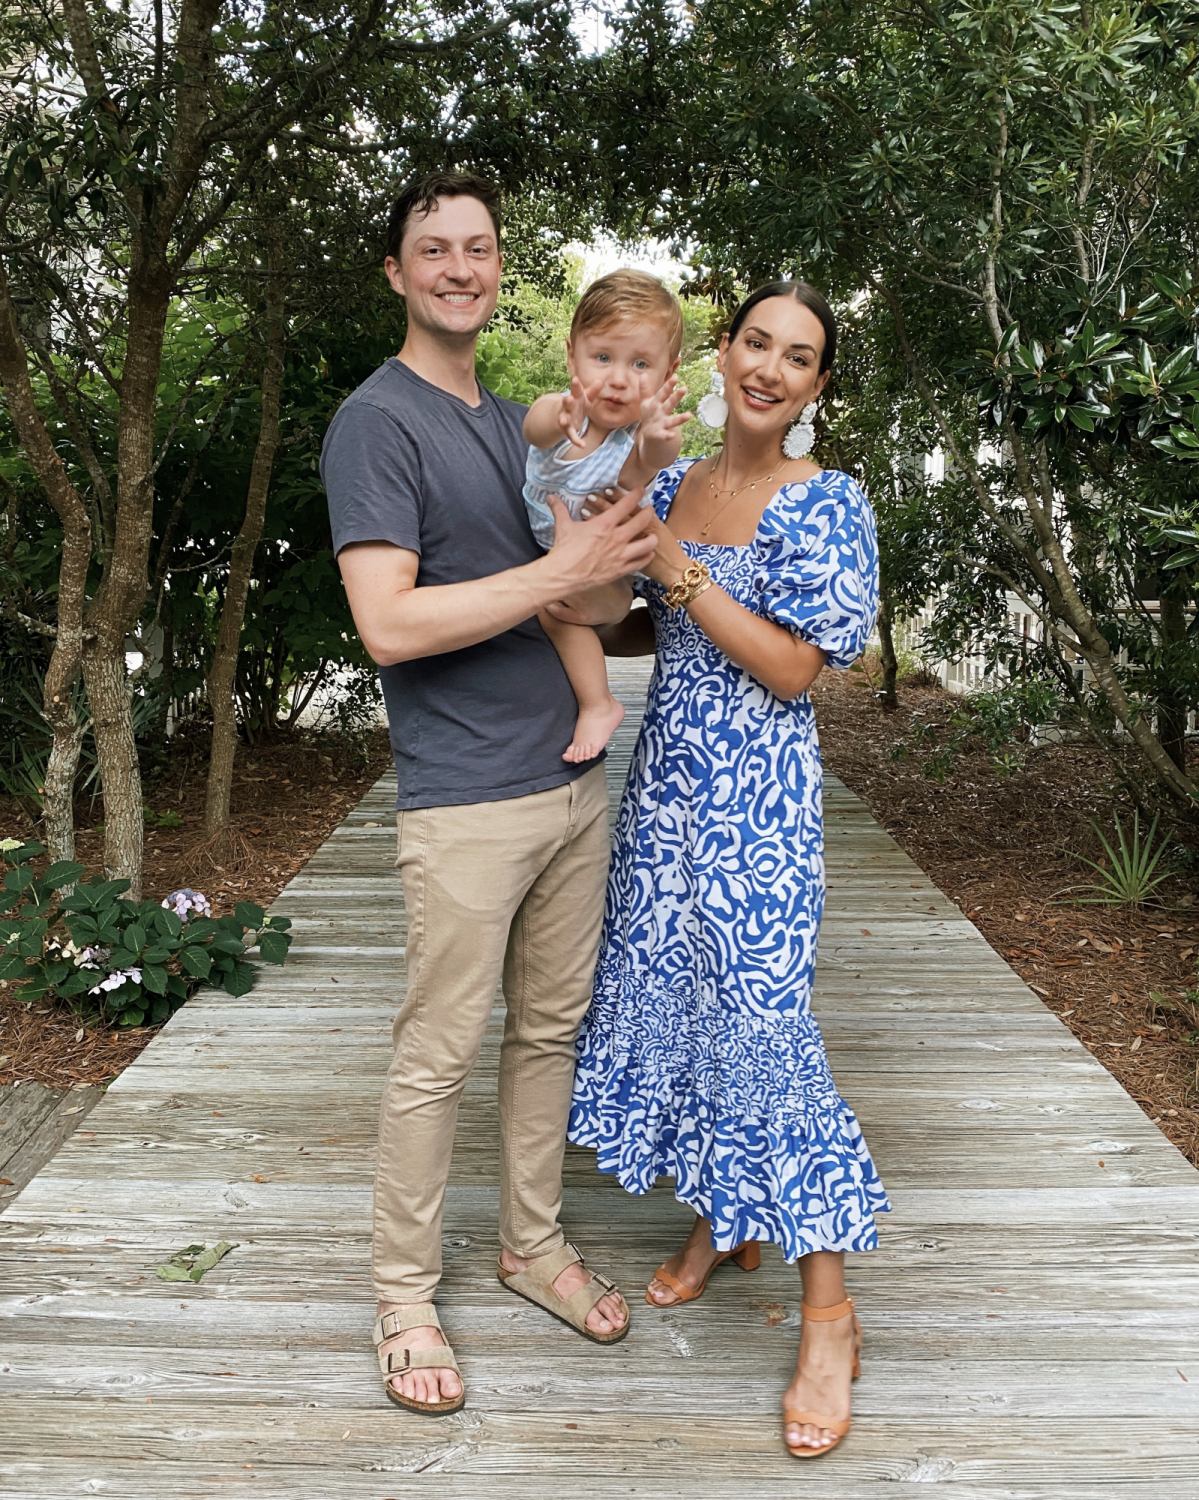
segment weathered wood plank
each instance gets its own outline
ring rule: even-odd
[[[0,1489],[5,1495],[238,1496],[386,1500],[428,1485],[462,1500],[554,1500],[583,1488],[595,1500],[731,1500],[813,1484],[841,1500],[858,1500],[896,1482],[951,1482],[958,1500],[1086,1500],[1199,1495],[1195,1351],[1199,1346],[1199,1176],[851,795],[831,778],[825,792],[830,887],[815,1001],[838,1082],[860,1117],[895,1203],[875,1255],[854,1258],[850,1274],[868,1339],[853,1433],[834,1458],[800,1470],[780,1449],[775,1408],[798,1338],[798,1277],[771,1246],[753,1277],[722,1271],[700,1303],[673,1313],[645,1308],[635,1294],[691,1221],[666,1184],[635,1200],[595,1173],[592,1153],[568,1150],[564,1220],[570,1233],[633,1294],[634,1333],[616,1349],[599,1351],[499,1289],[493,1277],[498,1155],[494,1077],[500,1006],[464,1098],[443,1231],[442,1313],[467,1373],[471,1406],[443,1424],[394,1413],[377,1387],[370,1348],[369,1216],[378,1098],[405,979],[406,922],[394,859],[393,782],[381,779],[276,904],[296,921],[293,960],[242,999],[202,992],[114,1085],[80,1132],[0,1217]],[[198,1287],[162,1284],[152,1267],[184,1243],[221,1237],[238,1246]],[[616,664],[615,686],[633,710],[608,762],[614,781],[628,765],[645,678],[641,664]]]
[[[49,1089],[36,1081],[0,1088],[0,1206],[14,1198],[53,1157],[103,1095],[104,1090],[98,1086],[68,1090]]]

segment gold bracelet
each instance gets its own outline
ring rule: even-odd
[[[694,562],[687,567],[678,581],[665,591],[664,601],[668,607],[675,609],[686,606],[709,588],[712,582],[709,570],[703,563]]]

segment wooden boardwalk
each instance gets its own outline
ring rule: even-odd
[[[852,1435],[834,1456],[800,1467],[781,1450],[777,1411],[798,1338],[799,1277],[768,1248],[760,1273],[719,1272],[701,1303],[666,1314],[643,1306],[636,1293],[690,1222],[666,1186],[638,1201],[594,1173],[590,1152],[569,1152],[565,1216],[568,1232],[632,1294],[634,1331],[615,1349],[595,1349],[495,1283],[496,1151],[493,1042],[465,1095],[446,1218],[442,1316],[465,1367],[470,1406],[452,1419],[420,1419],[385,1404],[370,1343],[369,1214],[377,1107],[404,970],[404,922],[386,777],[289,886],[274,909],[296,919],[294,958],[240,1002],[206,991],[181,1011],[0,1219],[0,1495],[48,1500],[94,1494],[130,1500],[388,1500],[424,1492],[461,1500],[742,1500],[808,1488],[839,1500],[894,1496],[893,1483],[943,1483],[957,1500],[1095,1500],[1199,1498],[1199,1176],[839,783],[826,790],[830,890],[817,1003],[839,1085],[857,1110],[894,1203],[877,1254],[850,1261],[866,1339]],[[186,1244],[225,1238],[238,1247],[197,1286],[161,1283],[152,1267]],[[611,759],[614,792],[632,745],[633,716]],[[622,675],[631,702],[645,678],[639,667]]]

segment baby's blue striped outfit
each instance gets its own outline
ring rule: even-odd
[[[621,470],[633,447],[637,423],[611,431],[594,452],[581,458],[568,459],[575,446],[567,439],[549,449],[529,447],[523,496],[534,535],[540,545],[547,550],[553,545],[555,531],[554,517],[546,497],[555,493],[561,498],[573,519],[578,520],[586,497],[616,484]]]

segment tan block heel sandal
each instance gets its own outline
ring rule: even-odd
[[[660,1266],[656,1271],[654,1277],[669,1287],[678,1299],[678,1303],[661,1303],[652,1298],[648,1287],[644,1298],[649,1305],[663,1309],[700,1298],[713,1271],[724,1262],[731,1260],[747,1272],[760,1268],[760,1244],[755,1241],[746,1241],[731,1251],[721,1254],[713,1263],[703,1281],[697,1289],[691,1287]]]
[[[837,1421],[823,1414],[784,1407],[783,1414],[785,1443],[789,1453],[798,1458],[808,1458],[820,1456],[829,1452],[839,1444],[850,1429],[852,1418]],[[854,1380],[860,1376],[861,1328],[855,1315],[852,1297],[828,1308],[814,1308],[805,1303],[801,1304],[802,1317],[808,1321],[836,1321],[852,1315],[855,1339],[852,1374]],[[813,1426],[832,1431],[835,1435],[834,1440],[821,1447],[792,1447],[786,1443],[786,1426],[793,1423]]]
[[[508,1272],[500,1261],[496,1267],[500,1283],[525,1299],[539,1306],[590,1340],[600,1344],[612,1344],[624,1338],[630,1329],[629,1309],[615,1284],[599,1273],[592,1271],[590,1282],[565,1298],[555,1291],[553,1283],[569,1265],[583,1262],[583,1257],[574,1245],[567,1242],[556,1250],[538,1258],[523,1272]],[[610,1293],[616,1293],[626,1316],[623,1326],[609,1334],[598,1333],[586,1326],[586,1317],[601,1299]]]
[[[425,1348],[390,1350],[384,1354],[380,1345],[401,1333],[418,1327],[432,1327],[442,1332],[438,1316],[432,1303],[408,1306],[402,1310],[388,1312],[376,1318],[373,1335],[386,1394],[393,1403],[406,1409],[432,1416],[446,1415],[461,1410],[466,1401],[465,1386],[458,1396],[437,1402],[425,1402],[406,1397],[392,1386],[392,1377],[419,1369],[453,1369],[462,1379],[460,1370],[451,1348],[446,1344]]]

